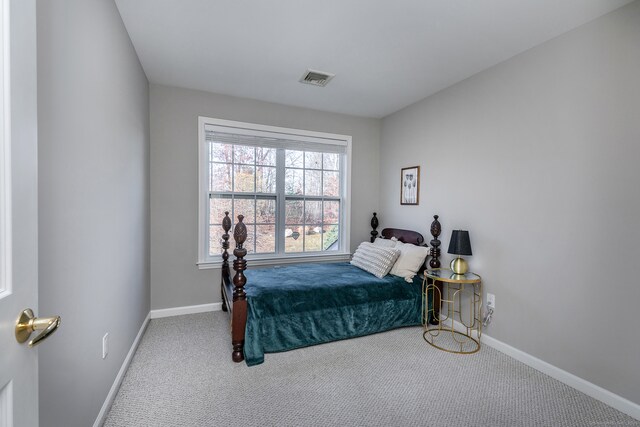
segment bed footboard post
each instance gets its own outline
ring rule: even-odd
[[[431,247],[430,252],[431,260],[429,261],[429,265],[432,269],[436,268],[440,268],[441,264],[439,258],[441,254],[441,250],[440,248],[441,242],[438,238],[441,233],[441,225],[438,220],[439,216],[434,214],[434,220],[431,225],[430,232],[434,238],[430,242]],[[431,291],[435,292],[433,302],[434,302],[433,311],[433,317],[429,319],[429,323],[434,324],[439,324],[440,320],[441,297],[443,290],[442,282],[433,281],[433,284],[437,287],[439,292]]]
[[[372,242],[373,244],[378,234],[377,227],[378,229],[379,223],[376,212],[374,212],[370,223],[372,228],[370,241]]]
[[[225,282],[224,278],[229,276],[229,265],[228,261],[229,255],[228,251],[229,247],[229,231],[231,228],[231,220],[229,216],[229,212],[225,210],[225,216],[222,221],[222,225],[224,232],[222,236],[222,250],[223,248],[222,256],[223,260],[222,267],[221,291],[222,305],[222,310],[226,313],[228,310],[226,300],[223,288]]]
[[[233,279],[234,288],[233,297],[232,326],[232,344],[233,348],[232,355],[233,362],[241,362],[244,358],[243,350],[247,315],[247,307],[246,294],[244,290],[246,279],[244,272],[247,267],[247,263],[244,258],[248,251],[242,246],[247,237],[247,229],[243,222],[244,216],[238,214],[238,222],[235,227],[234,234],[234,239],[236,243],[236,247],[233,252],[236,258],[233,263],[233,267],[236,273]]]

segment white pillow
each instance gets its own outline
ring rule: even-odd
[[[397,249],[401,252],[399,257],[391,269],[390,274],[402,277],[407,281],[411,283],[413,278],[417,273],[424,262],[429,252],[429,248],[400,242],[397,242],[395,249]]]
[[[397,240],[386,239],[384,238],[379,237],[374,240],[374,244],[382,247],[393,248],[396,246]]]
[[[351,261],[351,264],[363,270],[375,275],[376,277],[381,278],[388,274],[400,254],[399,250],[392,248],[387,248],[367,242],[362,242],[355,252]]]

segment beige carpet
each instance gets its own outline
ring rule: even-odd
[[[640,426],[639,422],[491,348],[485,347],[476,355],[460,356],[436,350],[423,341],[420,327],[409,328],[277,354],[267,354],[265,363],[251,368],[231,362],[230,351],[229,321],[226,313],[216,312],[152,320],[122,384],[105,424],[109,427],[140,426],[158,427],[217,426]]]

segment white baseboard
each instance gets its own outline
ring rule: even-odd
[[[200,313],[207,312],[218,311],[222,310],[222,303],[215,303],[177,307],[162,309],[151,310],[150,314],[152,319],[176,316],[190,314]]]
[[[636,419],[640,420],[640,405],[620,396],[564,370],[548,363],[514,347],[500,341],[483,333],[481,341],[483,345],[487,345],[531,367],[563,383]],[[454,320],[454,326],[456,330],[463,331],[467,329],[460,323]]]
[[[108,411],[111,406],[119,388],[126,372],[137,349],[141,339],[148,324],[150,319],[150,312],[146,317],[129,351],[124,360],[120,369],[100,411],[92,427],[100,427],[104,422]]]

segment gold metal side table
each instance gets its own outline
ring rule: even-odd
[[[460,275],[454,273],[449,269],[440,268],[440,269],[425,270],[422,291],[423,306],[422,310],[423,338],[431,345],[441,350],[453,353],[464,354],[471,354],[479,351],[482,328],[481,314],[482,306],[482,280],[480,276],[470,272]],[[445,340],[441,335],[451,334],[450,339]],[[440,344],[435,343],[440,336]],[[432,284],[428,283],[431,278]]]

